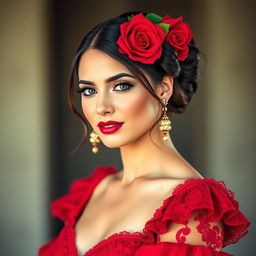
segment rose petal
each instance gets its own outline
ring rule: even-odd
[[[171,16],[167,15],[165,16],[164,16],[161,22],[161,23],[165,23],[170,24],[170,28],[178,24],[183,22],[183,18],[182,16],[177,18],[172,18]]]
[[[188,46],[187,48],[181,51],[179,51],[177,52],[178,56],[178,59],[182,61],[183,61],[187,58],[189,50]]]

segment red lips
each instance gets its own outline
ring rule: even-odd
[[[108,134],[116,132],[119,128],[120,129],[123,124],[123,122],[109,121],[105,122],[99,122],[97,126],[99,127],[100,131],[104,134]],[[111,125],[110,127],[105,127],[108,126]]]
[[[97,126],[99,127],[102,126],[112,125],[116,125],[123,124],[121,122],[111,121],[112,120],[105,122],[99,122]]]

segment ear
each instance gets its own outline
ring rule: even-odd
[[[173,93],[173,86],[174,80],[172,76],[167,75],[163,77],[163,79],[161,83],[157,85],[156,89],[156,93],[161,99],[165,98],[165,99],[169,100]]]

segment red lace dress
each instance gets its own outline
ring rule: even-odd
[[[211,179],[188,179],[182,184],[177,186],[171,195],[163,201],[162,206],[156,210],[152,218],[147,221],[142,232],[136,232],[132,233],[125,231],[113,234],[100,242],[87,251],[83,256],[148,256],[152,255],[157,256],[228,256],[229,254],[221,251],[221,248],[236,242],[247,233],[247,228],[250,224],[246,217],[240,212],[238,202],[234,200],[234,194],[226,188],[224,182]],[[51,207],[52,215],[61,219],[65,224],[58,236],[54,238],[47,244],[42,246],[39,250],[38,256],[78,256],[78,252],[75,244],[75,235],[74,226],[78,218],[89,199],[96,186],[105,176],[119,172],[112,166],[104,167],[102,166],[96,167],[91,176],[76,180],[71,184],[69,193],[53,201]],[[161,241],[159,235],[167,232],[169,223],[182,225],[176,233],[176,242]],[[198,224],[195,229],[203,243],[195,244],[186,243],[191,231],[189,224],[192,217],[194,221]],[[223,224],[221,229],[216,225],[209,225],[212,223],[221,223]]]

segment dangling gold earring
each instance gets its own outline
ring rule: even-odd
[[[160,130],[161,131],[163,135],[162,139],[164,140],[162,141],[167,141],[168,139],[168,131],[172,130],[171,129],[171,122],[167,115],[166,114],[167,110],[167,106],[168,102],[166,98],[162,99],[163,104],[166,105],[161,109],[164,111],[164,115],[163,116],[159,122],[159,126]]]
[[[97,154],[99,150],[98,148],[98,144],[100,141],[98,134],[93,130],[90,134],[90,141],[92,144],[93,145],[92,152],[96,154],[96,152]]]

